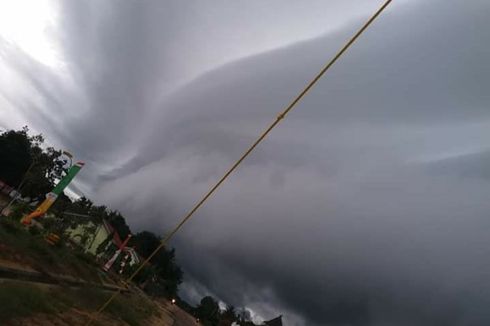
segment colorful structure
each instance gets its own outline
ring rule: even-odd
[[[104,268],[109,270],[122,253],[124,256],[124,264],[121,264],[120,273],[130,266],[141,263],[141,259],[135,249],[127,246],[127,239],[123,242],[117,231],[113,228],[109,222],[103,219],[101,224],[95,224],[90,221],[83,223],[79,223],[75,226],[65,230],[65,235],[69,237],[72,243],[76,244],[82,248],[87,253],[94,255],[99,262],[104,261]]]
[[[122,247],[123,242],[118,234],[108,221],[102,219],[102,223],[96,224],[90,221],[83,223],[79,223],[75,226],[67,229],[65,233],[71,240],[74,243],[82,247],[86,253],[96,256],[98,260],[105,260],[109,258],[108,256],[112,256],[114,251]],[[140,263],[141,259],[133,247],[124,246],[122,251],[125,255],[129,255],[129,259],[126,266],[132,266]],[[109,237],[110,241],[106,242]],[[102,246],[105,248],[100,248]]]
[[[96,224],[91,221],[84,221],[79,223],[75,223],[64,231],[65,235],[70,238],[72,242],[82,247],[84,251],[91,254],[95,256],[98,254],[97,250],[102,243],[113,233],[113,229],[107,221],[103,220],[101,224]]]
[[[84,165],[84,162],[77,162],[69,169],[67,173],[55,187],[51,192],[46,195],[46,199],[39,205],[35,211],[27,215],[22,218],[21,222],[26,225],[30,225],[33,218],[38,218],[43,216],[56,200],[57,198],[64,190],[77,174]]]
[[[107,272],[108,271],[109,271],[112,266],[119,256],[124,249],[125,249],[128,242],[131,237],[131,234],[129,234],[125,240],[114,254],[106,263],[103,267],[103,270]]]

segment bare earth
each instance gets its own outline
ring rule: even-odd
[[[30,317],[20,318],[1,325],[7,326],[63,326],[67,325],[74,326],[83,326],[87,321],[89,316],[89,312],[73,309],[58,315],[38,314]],[[150,326],[199,326],[200,324],[196,322],[194,318],[178,307],[167,302],[160,302],[156,302],[160,308],[160,317],[155,316],[142,322],[141,325]],[[98,323],[94,325],[115,326],[128,326],[127,322],[116,320],[108,315],[103,315],[98,318]]]

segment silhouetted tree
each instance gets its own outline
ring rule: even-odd
[[[12,186],[17,187],[20,183],[24,175],[32,162],[31,147],[31,141],[27,133],[28,129],[26,128],[20,131],[8,131],[0,134],[0,179]]]
[[[22,187],[21,192],[23,196],[27,196],[33,198],[43,198],[45,194],[52,190],[56,181],[62,178],[65,171],[66,160],[62,158],[62,152],[51,147],[43,148],[44,139],[42,135],[29,136],[27,126],[18,131],[11,130],[0,134],[0,179],[14,187],[18,187],[25,176],[25,182]]]
[[[207,326],[214,326],[218,324],[219,320],[219,306],[217,301],[210,296],[206,296],[201,299],[200,303],[196,309],[197,316],[200,318],[202,323]]]
[[[122,240],[126,239],[127,236],[131,233],[130,229],[121,213],[117,211],[109,211],[106,215],[105,217],[107,221],[111,224],[119,235],[121,239]]]
[[[151,266],[146,268],[143,277],[138,279],[140,282],[151,281],[151,284],[146,287],[153,290],[151,294],[170,297],[177,294],[178,285],[182,282],[183,274],[182,269],[175,263],[175,249],[167,250],[166,248],[162,248],[150,261]],[[143,231],[133,236],[130,241],[130,246],[134,246],[137,252],[144,258],[149,257],[154,250],[160,245],[161,241],[156,235],[148,231]]]
[[[226,309],[226,310],[221,313],[220,318],[220,326],[223,325],[230,326],[233,322],[238,321],[238,317],[237,317],[235,309],[233,305],[229,305]]]

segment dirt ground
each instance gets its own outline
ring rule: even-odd
[[[89,270],[95,268],[92,266],[88,266],[82,261],[77,261],[71,262],[76,267],[80,267],[80,269],[68,268],[67,261],[69,251],[62,251],[59,253],[67,255],[65,259],[60,259],[54,256],[58,254],[57,249],[48,248],[38,254],[38,252],[26,246],[30,251],[24,250],[24,246],[20,246],[20,240],[28,235],[22,233],[11,235],[4,232],[2,237],[0,237],[0,266],[27,272],[42,271],[52,267],[50,271],[55,270],[61,272],[65,275],[72,275],[75,277],[80,277],[81,268]],[[77,326],[85,326],[93,310],[82,308],[78,306],[58,313],[35,313],[26,317],[17,317],[12,319],[0,321],[0,325],[13,326],[60,326],[64,325]],[[130,325],[154,326],[198,326],[194,318],[178,307],[163,299],[157,301],[151,300],[157,307],[158,312],[143,320],[134,322]],[[92,325],[122,326],[126,326],[130,324],[112,314],[103,314],[98,317],[98,322]],[[24,282],[40,289],[50,288],[50,286],[57,287],[56,285],[48,285],[29,282]],[[150,300],[143,292],[134,290],[133,296],[142,296],[141,301]],[[39,260],[45,257],[52,258],[46,254],[54,255],[49,265]],[[10,280],[0,280],[0,287]],[[30,238],[23,239],[30,242]],[[131,310],[131,305],[127,307]],[[54,250],[54,254],[50,252]]]
[[[84,326],[88,320],[89,316],[89,312],[73,309],[71,310],[57,315],[45,314],[38,314],[33,316],[17,319],[1,325],[8,326],[64,326],[68,325],[73,326]],[[194,318],[178,307],[167,302],[167,303],[158,302],[158,306],[160,307],[160,316],[154,316],[141,323],[141,325],[148,326],[199,326],[200,324],[196,322]],[[129,326],[126,322],[114,319],[115,318],[105,315],[100,315],[94,325],[115,326]]]

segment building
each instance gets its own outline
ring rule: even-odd
[[[264,325],[267,326],[282,326],[282,315],[279,316],[271,320],[267,321],[264,322]]]
[[[115,250],[121,248],[123,242],[116,231],[106,220],[101,220],[103,222],[97,225],[90,221],[83,223],[79,223],[74,227],[66,229],[65,233],[72,241],[84,249],[86,252],[91,254],[100,258],[103,256],[111,256]],[[133,248],[129,247],[124,247],[122,254],[129,254],[131,258],[128,262],[129,266],[139,263],[141,260],[139,256]]]

